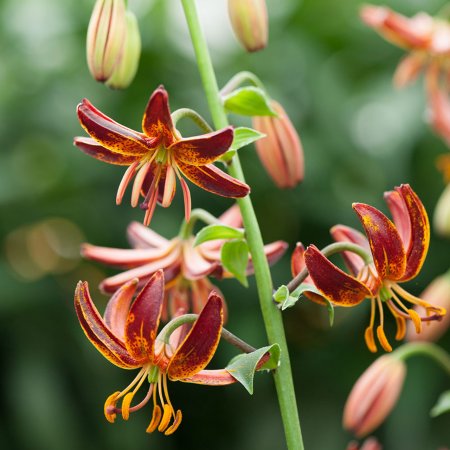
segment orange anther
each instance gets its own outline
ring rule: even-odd
[[[151,433],[156,430],[157,427],[161,419],[162,414],[161,409],[159,405],[155,405],[153,410],[152,419],[149,425],[146,430],[147,433]]]
[[[382,326],[381,325],[377,327],[377,336],[379,341],[381,345],[385,351],[390,352],[392,351],[392,348],[387,339]]]
[[[181,423],[182,419],[182,414],[181,410],[177,410],[175,418],[173,424],[168,428],[167,429],[164,434],[166,435],[170,435],[175,432]]]
[[[162,418],[160,423],[158,427],[158,431],[162,432],[165,431],[168,426],[173,412],[173,408],[168,404],[164,404],[163,406],[164,410]]]
[[[364,336],[366,344],[369,349],[372,353],[376,353],[377,351],[377,349],[374,338],[373,330],[374,329],[370,326],[366,328]]]

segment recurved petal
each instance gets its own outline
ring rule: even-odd
[[[205,277],[213,272],[219,264],[219,261],[211,261],[203,257],[201,250],[192,246],[193,242],[193,238],[190,241],[185,243],[183,247],[183,275],[186,279],[191,280],[196,280]]]
[[[369,251],[370,251],[369,243],[366,237],[361,233],[353,228],[342,225],[337,225],[331,228],[330,232],[333,238],[337,242],[348,242],[353,243]],[[342,255],[345,261],[346,265],[354,276],[357,276],[364,265],[364,262],[362,258],[353,252],[343,252]]]
[[[302,243],[298,242],[292,254],[291,259],[291,273],[293,277],[294,277],[300,273],[306,266],[304,257],[305,249]]]
[[[232,384],[237,381],[231,374],[224,369],[220,369],[218,370],[203,370],[189,377],[178,380],[180,381],[190,383],[206,385],[215,386],[219,386]]]
[[[114,152],[108,149],[97,143],[94,139],[85,137],[74,137],[74,145],[86,154],[97,159],[111,164],[127,166],[138,160],[140,156],[134,155],[128,155],[120,153]]]
[[[114,364],[120,367],[129,369],[139,367],[141,362],[129,354],[124,344],[106,325],[101,317],[90,296],[87,282],[80,281],[77,286],[75,293],[74,302],[77,315],[81,326],[85,334],[90,341],[104,357]]]
[[[184,138],[173,144],[170,148],[176,159],[188,164],[199,166],[212,163],[228,150],[232,143],[234,134],[232,126],[230,126],[221,130],[203,135],[184,139]]]
[[[83,244],[81,247],[81,255],[85,258],[105,264],[122,268],[131,268],[165,258],[175,247],[174,243],[161,248],[129,249],[119,249],[106,247],[96,246],[89,244]]]
[[[332,263],[321,253],[317,247],[310,245],[305,252],[305,261],[309,274],[315,285],[323,294],[329,300],[336,305],[350,307],[358,304],[367,297],[372,295],[370,291],[366,286],[356,279],[344,272]]]
[[[108,302],[104,314],[104,319],[105,323],[109,328],[121,341],[125,341],[125,326],[127,317],[133,297],[137,287],[139,280],[135,278],[126,283],[118,290],[113,295]]]
[[[401,238],[394,224],[381,212],[372,206],[360,203],[353,203],[353,208],[357,214],[365,230],[370,246],[376,269],[380,279],[398,280],[404,275],[406,267],[406,255]]]
[[[221,224],[227,225],[235,228],[239,228],[242,227],[242,222],[243,224],[242,217],[240,212],[239,205],[235,204],[224,212],[218,219]]]
[[[401,278],[404,281],[414,278],[420,270],[424,261],[428,250],[430,238],[430,226],[427,213],[422,203],[416,194],[408,184],[404,184],[399,187],[396,187],[396,191],[400,194],[406,206],[411,224],[411,237],[409,243],[406,247],[406,270]]]
[[[276,241],[271,243],[264,246],[264,251],[269,264],[269,265],[273,265],[284,255],[289,245],[285,242],[280,240],[281,241]],[[248,265],[246,271],[246,275],[250,275],[254,273],[254,267],[253,262],[251,256],[250,256]]]
[[[133,247],[138,248],[161,247],[168,245],[169,241],[154,231],[138,222],[134,221],[128,225],[127,230],[127,237],[129,242]]]
[[[87,99],[83,99],[81,103],[77,106],[77,113],[81,124],[88,134],[104,147],[115,153],[131,156],[142,156],[153,150],[153,143],[148,139],[146,140],[142,134],[128,128],[116,122],[96,109]]]
[[[142,126],[144,132],[147,136],[158,139],[159,143],[161,141],[167,147],[173,143],[174,139],[174,129],[169,107],[168,98],[168,93],[161,84],[152,94],[148,103],[143,117]]]
[[[404,201],[402,197],[398,191],[394,190],[395,191],[389,191],[384,193],[384,198],[393,217],[393,221],[402,240],[405,250],[407,250],[411,239],[411,222],[409,216],[408,210]]]
[[[150,279],[138,295],[131,307],[127,319],[125,329],[125,344],[130,354],[137,359],[145,360],[152,363],[154,355],[154,346],[162,309],[164,294],[164,276],[162,270],[158,270]]]
[[[184,341],[176,351],[168,366],[168,375],[171,380],[181,380],[191,377],[204,369],[212,358],[219,343],[223,321],[223,310],[222,299],[212,291],[208,301]]]
[[[182,163],[181,161],[177,161],[178,166],[184,175],[192,182],[198,186],[208,191],[224,197],[238,198],[245,197],[250,191],[250,187],[246,184],[230,176],[222,171],[212,164],[208,164],[200,167]]]

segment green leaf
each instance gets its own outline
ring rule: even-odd
[[[247,391],[252,395],[253,393],[253,379],[259,363],[266,353],[270,352],[270,357],[259,370],[268,370],[277,368],[279,364],[280,349],[277,343],[272,345],[258,349],[251,353],[239,355],[232,360],[225,369],[233,377],[244,386]]]
[[[286,285],[281,285],[274,294],[273,297],[274,301],[278,303],[283,303],[289,296],[289,291]]]
[[[227,110],[229,112],[241,115],[250,116],[275,116],[277,115],[270,105],[270,99],[262,89],[251,86],[239,88],[229,94],[223,98],[224,106]]]
[[[246,273],[249,257],[249,252],[247,243],[243,240],[233,240],[225,243],[222,247],[221,252],[221,260],[224,268],[233,274],[240,283],[247,287],[248,287],[248,281],[247,283]]]
[[[244,230],[234,228],[229,226],[217,224],[213,224],[205,227],[200,230],[196,236],[194,243],[194,247],[195,246],[208,241],[220,239],[240,239],[244,237]]]
[[[446,413],[450,412],[450,390],[447,390],[440,395],[436,404],[432,409],[429,414],[433,417],[436,417],[444,413]]]
[[[234,129],[234,136],[233,141],[229,149],[235,151],[256,141],[260,139],[266,135],[252,128],[244,127],[239,127]]]

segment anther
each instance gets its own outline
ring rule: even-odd
[[[395,338],[395,339],[399,341],[403,339],[405,335],[406,331],[406,321],[403,317],[399,316],[395,316],[396,321],[397,325],[397,332]]]
[[[411,319],[415,326],[416,332],[418,335],[421,331],[422,327],[421,319],[419,315],[416,311],[412,309],[408,309],[408,313]]]
[[[147,433],[151,433],[155,431],[159,424],[161,419],[162,414],[161,409],[159,405],[155,405],[153,409],[153,412],[151,421],[149,425],[146,430]]]
[[[381,325],[377,327],[377,336],[380,343],[384,350],[388,352],[392,352],[392,348],[387,339],[382,326]]]
[[[182,414],[181,410],[177,410],[175,418],[173,424],[163,433],[167,436],[170,435],[176,431],[180,425],[182,420]]]
[[[158,427],[158,431],[162,432],[166,430],[170,421],[171,415],[172,417],[173,408],[168,404],[164,404],[163,407],[164,409],[163,416],[160,423]]]
[[[366,328],[364,336],[366,344],[368,348],[372,353],[376,353],[377,349],[374,338],[373,330],[374,329],[370,326]]]
[[[114,422],[116,418],[116,411],[115,406],[118,398],[120,394],[120,390],[110,395],[106,400],[104,406],[104,413],[105,417],[110,423],[114,423]]]
[[[126,394],[122,401],[122,409],[121,407],[122,416],[124,420],[128,420],[130,412],[130,408],[131,402],[133,398],[134,394],[133,392]]]

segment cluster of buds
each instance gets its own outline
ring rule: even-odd
[[[103,82],[111,88],[126,88],[134,78],[137,71],[141,49],[141,40],[137,21],[135,15],[126,9],[124,0],[97,0],[89,24],[87,35],[87,60],[89,69],[93,77],[98,81]]]
[[[448,145],[450,145],[450,102],[449,98],[450,62],[450,26],[448,22],[437,17],[432,17],[423,12],[416,14],[413,18],[408,18],[382,6],[367,5],[361,9],[362,20],[368,25],[380,33],[383,37],[399,47],[406,49],[409,53],[400,63],[394,76],[395,86],[402,87],[415,80],[418,75],[422,70],[426,70],[426,86],[429,109],[429,120],[435,132],[441,136]]]

